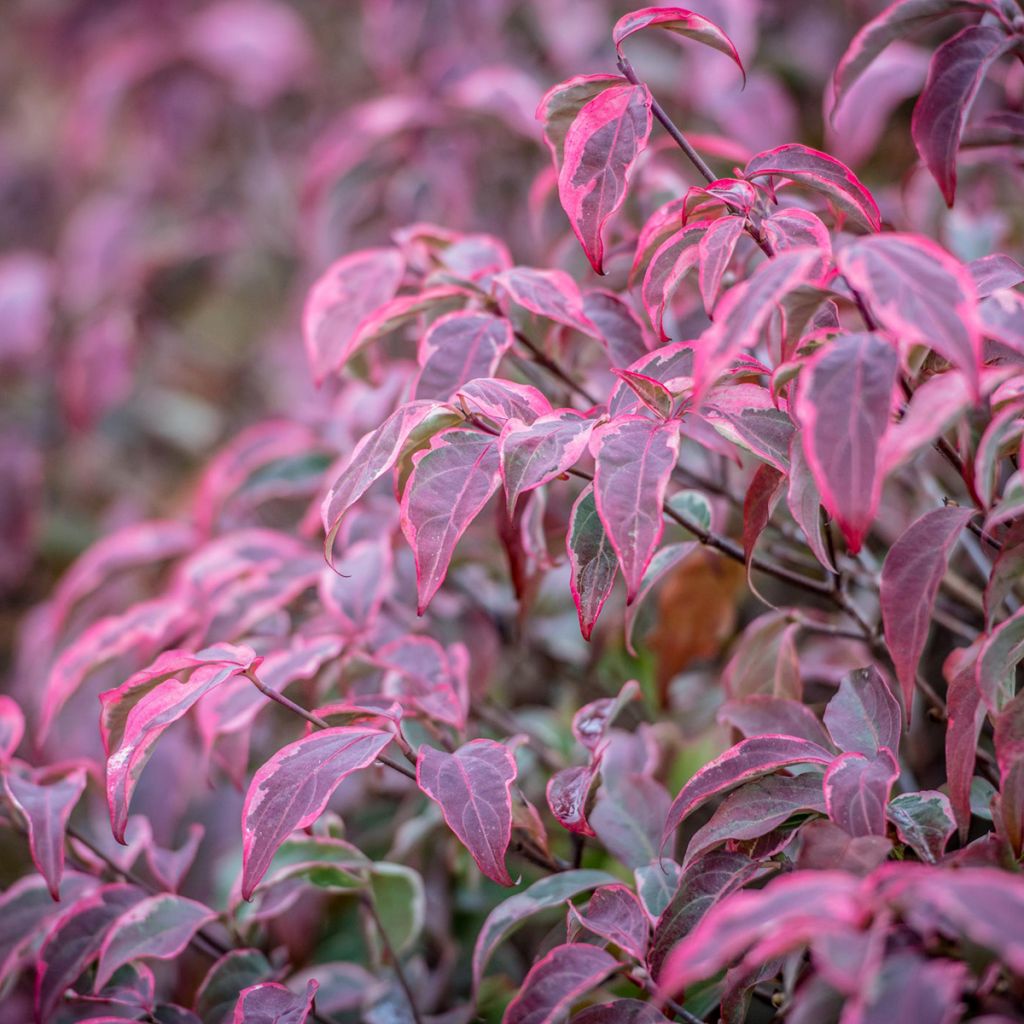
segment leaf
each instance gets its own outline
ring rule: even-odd
[[[192,823],[188,829],[188,836],[179,849],[162,848],[151,840],[145,847],[146,863],[155,879],[167,891],[176,892],[194,861],[205,832],[204,826],[199,823]]]
[[[916,28],[927,26],[933,21],[961,11],[983,12],[989,8],[985,0],[898,0],[884,7],[883,11],[862,27],[851,41],[834,74],[833,85],[835,100],[832,111],[833,120],[841,104],[855,82],[891,42],[903,39]]]
[[[305,993],[294,993],[278,982],[261,982],[244,989],[239,995],[232,1015],[232,1024],[303,1024],[310,1019],[318,986],[317,981],[312,979],[307,982]]]
[[[308,293],[303,312],[303,333],[307,356],[318,384],[330,373],[339,370],[352,354],[352,341],[362,320],[394,297],[404,274],[404,260],[398,250],[381,248],[358,251],[333,262],[320,276]]]
[[[842,679],[837,691],[825,708],[824,721],[834,742],[842,751],[859,753],[873,759],[883,747],[898,752],[901,733],[902,712],[899,703],[881,674],[873,665],[847,673]]]
[[[714,847],[731,840],[753,840],[765,835],[782,825],[795,814],[809,812],[826,813],[821,775],[816,772],[807,772],[796,776],[771,775],[748,783],[731,793],[718,807],[709,821],[694,834],[687,846],[684,870]]]
[[[835,570],[824,536],[821,518],[821,497],[804,452],[801,433],[794,432],[790,448],[790,466],[787,505],[794,520],[803,532],[809,547],[821,565],[831,572]]]
[[[458,541],[498,487],[500,482],[498,446],[495,439],[472,430],[454,428],[445,431],[432,440],[430,449],[419,457],[402,498],[401,513],[402,530],[415,555],[418,599],[417,612],[421,616],[443,582]]]
[[[392,948],[399,954],[407,950],[415,943],[422,931],[426,914],[426,901],[422,877],[418,872],[404,865],[376,861],[371,868],[369,887],[376,914]]]
[[[652,256],[644,274],[641,291],[642,301],[652,324],[660,340],[664,342],[669,340],[664,328],[665,313],[672,296],[689,270],[698,263],[700,256],[700,242],[714,221],[700,220],[686,225],[669,236],[660,244]]]
[[[927,863],[936,863],[943,855],[949,840],[957,828],[948,796],[938,791],[922,791],[898,795],[890,800],[886,810],[887,819],[895,826],[900,840],[912,848],[919,858]]]
[[[819,217],[810,211],[797,207],[781,209],[765,219],[761,228],[767,241],[776,252],[807,246],[816,247],[826,254],[831,254],[832,249],[829,231]]]
[[[320,577],[318,588],[320,599],[324,607],[338,624],[339,632],[348,635],[364,633],[372,628],[376,621],[383,603],[394,587],[393,556],[390,537],[373,537],[357,541],[347,547],[336,565],[336,571],[325,567]]]
[[[501,379],[483,378],[471,382],[460,388],[457,394],[458,404],[469,411],[489,418],[500,424],[513,417],[528,423],[553,410],[550,403],[536,388]]]
[[[108,805],[114,837],[123,844],[130,802],[139,778],[153,751],[154,745],[165,730],[189,711],[201,697],[233,677],[258,665],[261,661],[250,648],[222,643],[195,653],[180,650],[166,652],[149,667],[136,674],[120,686],[101,694],[101,732],[107,754],[106,783]],[[192,673],[186,682],[181,682],[174,676],[187,671]]]
[[[781,176],[822,193],[841,211],[857,223],[871,231],[879,231],[881,227],[881,216],[874,199],[852,171],[842,163],[829,155],[799,144],[787,144],[754,156],[747,164],[743,172],[745,179],[752,180],[760,177]]]
[[[359,727],[335,727],[311,734],[281,749],[255,773],[247,793],[242,813],[243,852],[242,895],[247,901],[269,867],[277,848],[295,830],[309,826],[322,814],[335,790],[348,775],[371,764],[392,739],[390,733]]]
[[[904,344],[920,344],[932,349],[963,372],[977,396],[981,358],[981,335],[978,325],[976,288],[968,270],[936,243],[917,235],[886,233],[857,239],[842,249],[836,256],[838,268],[850,285],[860,293],[876,320]]]
[[[0,695],[0,768],[5,767],[16,751],[23,737],[25,729],[24,715],[16,701],[7,695]]]
[[[511,788],[517,774],[515,759],[505,745],[486,739],[477,739],[463,745],[452,755],[424,745],[420,747],[417,763],[417,781],[420,789],[440,806],[446,822],[473,857],[481,871],[499,884],[511,886],[513,882],[505,866],[505,857],[511,836],[512,819]]]
[[[520,496],[555,479],[573,467],[586,451],[595,422],[570,410],[559,410],[539,417],[529,424],[513,418],[507,421],[498,442],[502,480],[506,491],[509,514],[513,513]]]
[[[675,466],[679,450],[679,428],[677,422],[657,423],[640,416],[622,416],[594,430],[592,446],[595,457],[594,492],[598,514],[615,551],[627,586],[627,603],[632,603],[639,592],[643,575],[660,542],[664,527],[662,506],[669,478]]]
[[[663,546],[656,551],[643,575],[639,591],[634,602],[626,607],[624,618],[624,637],[627,651],[633,656],[637,656],[634,640],[634,632],[637,621],[649,595],[663,578],[678,567],[682,566],[697,548],[697,543],[692,540]],[[649,644],[652,650],[657,650],[659,645],[656,641]]]
[[[559,199],[594,271],[603,273],[603,231],[607,222],[623,202],[636,158],[646,146],[651,128],[651,94],[645,85],[623,85],[612,87],[601,92],[583,106],[567,132],[564,143],[564,161],[558,176]]]
[[[668,1019],[651,1004],[634,999],[625,998],[606,1003],[591,1005],[573,1016],[571,1024],[668,1024]]]
[[[664,385],[650,377],[628,370],[613,369],[613,373],[629,387],[645,406],[661,419],[669,419],[674,402],[673,396]]]
[[[587,803],[599,769],[599,763],[593,762],[589,765],[562,769],[551,776],[546,786],[546,797],[549,808],[558,822],[569,831],[579,835],[591,837],[597,835],[588,822],[586,814]]]
[[[719,710],[718,719],[737,729],[746,737],[773,735],[785,735],[807,740],[827,749],[831,744],[830,737],[812,710],[798,700],[775,696],[765,693],[753,693],[741,698],[726,701]]]
[[[745,282],[731,289],[720,301],[716,309],[716,320],[695,345],[694,379],[698,391],[707,390],[737,354],[756,345],[777,304],[789,292],[817,276],[821,263],[821,252],[816,249],[804,248],[789,250],[759,265]]]
[[[912,1018],[916,1024],[947,1024],[958,1013],[963,993],[968,984],[968,968],[966,964],[946,959],[928,959],[908,949],[887,954],[872,982],[871,993],[859,1017],[863,1024],[887,1024],[891,1021]],[[999,1024],[997,1018],[989,1024]]]
[[[971,814],[971,790],[978,741],[986,711],[975,678],[977,658],[984,640],[980,638],[971,647],[956,649],[949,654],[942,668],[947,682],[947,719],[945,745],[945,756],[950,800],[959,828],[961,841],[966,842]]]
[[[411,435],[427,424],[433,424],[438,431],[457,422],[460,417],[450,407],[437,402],[425,400],[406,404],[400,407],[377,428],[362,438],[353,450],[344,469],[334,482],[324,499],[321,510],[322,520],[326,534],[325,549],[329,562],[333,556],[334,541],[345,513],[380,477],[395,465]]]
[[[461,287],[453,286],[425,287],[417,293],[399,296],[382,305],[359,323],[348,347],[349,357],[372,342],[395,331],[424,314],[430,314],[436,317],[464,306],[472,293]]]
[[[744,231],[745,223],[744,218],[733,216],[725,216],[712,222],[698,242],[699,286],[705,309],[710,316],[715,306],[720,289],[723,275],[731,260],[738,241]]]
[[[574,1002],[599,984],[619,967],[618,961],[604,950],[594,946],[578,944],[567,944],[556,947],[533,965],[525,977],[517,995],[508,1006],[502,1018],[502,1024],[553,1024],[561,1019]]]
[[[826,771],[824,779],[825,800],[830,818],[853,837],[870,836],[884,836],[886,831],[886,808],[892,786],[899,775],[899,767],[891,751],[882,747],[873,759],[856,752],[843,753],[833,761]]]
[[[612,37],[618,56],[623,57],[622,44],[629,36],[648,27],[657,28],[697,41],[730,57],[738,67],[746,80],[746,74],[737,51],[728,36],[712,21],[686,9],[675,7],[646,7],[626,14],[617,21],[613,29]]]
[[[898,372],[898,358],[893,348],[875,334],[845,334],[820,350],[806,364],[795,411],[802,428],[803,449],[828,512],[837,520],[852,554],[859,551],[863,537],[872,525],[880,497],[882,479],[878,465],[878,448],[888,426],[892,396]]]
[[[681,822],[700,806],[713,797],[736,786],[795,764],[830,764],[834,756],[818,744],[805,740],[783,736],[761,736],[744,740],[704,766],[689,780],[676,797],[669,812],[662,841],[663,847]]]
[[[913,111],[911,131],[918,152],[939,186],[948,206],[953,207],[957,180],[956,161],[963,129],[981,83],[994,62],[1019,44],[1019,38],[996,25],[974,25],[965,28],[942,44],[933,55],[925,85]]]
[[[998,291],[1014,288],[1024,281],[1024,267],[1013,258],[1003,253],[994,253],[971,261],[967,266],[976,287],[979,298],[983,299]]]
[[[142,900],[120,915],[111,926],[101,946],[93,991],[99,992],[120,967],[136,959],[151,958],[165,960],[174,958],[187,946],[197,931],[217,918],[216,913],[204,905],[177,895],[159,894]]]
[[[47,1021],[51,1019],[66,990],[75,982],[98,952],[109,927],[123,912],[144,898],[145,893],[136,886],[127,884],[110,884],[84,896],[67,909],[50,927],[36,959],[35,1007],[37,1020]]]
[[[261,951],[254,949],[232,949],[217,960],[209,969],[196,994],[194,1008],[205,1024],[225,1024],[233,1010],[240,992],[272,976],[274,969]]]
[[[1016,667],[1024,657],[1024,608],[1020,608],[1016,612],[985,636],[978,657],[975,676],[979,693],[990,712],[999,712],[1012,698],[1016,691]]]
[[[570,275],[560,270],[539,270],[527,267],[517,266],[494,276],[492,282],[515,303],[532,313],[592,336],[599,336],[597,329],[587,318],[583,312],[583,299],[578,286]]]
[[[749,569],[750,563],[757,541],[769,522],[773,511],[782,493],[786,480],[785,475],[771,465],[765,464],[759,466],[752,477],[745,496],[743,507],[743,533],[742,537],[744,557]]]
[[[653,976],[660,984],[664,984],[663,971],[668,954],[686,936],[691,933],[708,911],[717,901],[756,877],[761,872],[761,866],[744,854],[738,852],[714,851],[694,861],[682,875],[671,900],[656,922],[648,962]]]
[[[1024,524],[1016,524],[1008,530],[1002,542],[1002,547],[995,557],[989,579],[985,587],[984,596],[985,627],[990,630],[1003,603],[1019,581],[1024,563]]]
[[[53,900],[58,900],[61,877],[63,873],[65,838],[68,819],[84,790],[87,782],[84,769],[76,769],[65,777],[52,783],[39,785],[11,772],[4,773],[3,779],[6,792],[12,803],[27,825],[30,849],[34,864],[46,881]]]
[[[552,87],[542,98],[536,110],[535,118],[542,124],[545,141],[552,155],[556,171],[561,169],[564,161],[564,147],[567,134],[580,111],[588,102],[610,87],[626,84],[626,79],[616,75],[577,75]]]
[[[477,936],[472,959],[474,989],[478,988],[485,968],[498,945],[528,918],[541,911],[559,906],[572,897],[602,885],[618,883],[618,879],[604,871],[576,869],[563,872],[542,878],[524,890],[508,898],[490,912]]]
[[[903,691],[904,704],[910,712],[918,664],[927,642],[936,596],[952,550],[960,534],[974,514],[974,510],[949,506],[930,511],[913,523],[888,551],[881,574],[880,593],[881,612],[886,641]]]
[[[583,307],[585,315],[597,327],[613,368],[628,367],[648,353],[648,339],[641,321],[630,305],[614,293],[600,289],[591,289],[583,294]]]
[[[573,715],[572,726],[573,734],[577,740],[591,755],[595,755],[602,746],[608,730],[621,712],[629,703],[638,699],[641,693],[640,684],[635,680],[627,680],[615,697],[601,698],[583,706]]]
[[[584,912],[570,905],[570,912],[580,925],[598,936],[607,940],[638,960],[643,962],[649,939],[649,921],[634,891],[624,884],[601,886],[592,895]]]
[[[434,321],[422,337],[418,351],[420,371],[413,388],[412,397],[416,399],[446,401],[460,387],[473,379],[493,376],[501,358],[511,345],[513,338],[512,325],[504,318],[477,311],[457,311],[443,316]]]
[[[588,819],[601,844],[615,857],[628,868],[635,869],[656,860],[659,853],[659,841],[671,801],[669,794],[662,784],[649,776],[638,773],[629,773],[619,778],[606,771],[593,809]]]

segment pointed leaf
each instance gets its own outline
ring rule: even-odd
[[[473,294],[462,287],[452,286],[425,287],[417,293],[396,297],[377,309],[359,323],[347,347],[349,357],[370,343],[389,334],[427,314],[437,317],[453,310],[463,308]]]
[[[927,863],[936,863],[943,855],[949,840],[957,828],[948,796],[937,791],[923,791],[899,795],[891,799],[886,810],[887,819],[895,826],[901,841],[911,847],[921,860]]]
[[[576,712],[572,721],[572,731],[578,742],[593,755],[599,750],[612,724],[628,703],[637,699],[641,692],[640,684],[635,680],[630,680],[624,683],[617,696],[599,699],[585,705]]]
[[[510,514],[514,512],[518,499],[521,495],[555,479],[573,467],[586,451],[595,422],[569,410],[558,410],[526,424],[513,418],[507,422],[499,438],[500,466]]]
[[[928,512],[909,527],[889,550],[882,569],[880,589],[881,611],[886,641],[903,691],[904,703],[910,711],[918,664],[927,642],[936,596],[952,550],[959,536],[973,515],[975,510],[948,506]],[[884,743],[892,749],[897,749],[893,744]]]
[[[938,184],[948,206],[953,207],[957,180],[956,161],[963,129],[981,83],[994,62],[1019,44],[1019,39],[998,25],[975,25],[967,27],[941,45],[935,52],[930,63],[927,81],[914,109],[911,130],[919,154]]]
[[[821,518],[821,496],[804,452],[802,435],[795,431],[790,444],[790,466],[787,502],[791,515],[806,537],[809,546],[820,564],[831,572],[836,571],[825,540]]]
[[[691,11],[677,7],[647,7],[626,14],[617,21],[613,29],[612,38],[620,58],[623,53],[621,45],[626,38],[648,27],[661,29],[694,40],[719,51],[732,59],[746,78],[742,63],[732,42],[718,26],[708,19]]]
[[[638,656],[634,641],[635,627],[649,596],[663,578],[689,558],[699,546],[697,541],[685,541],[666,545],[656,551],[642,577],[639,590],[633,602],[627,605],[624,616],[624,638],[627,650],[633,657]],[[673,506],[671,499],[668,504]]]
[[[527,267],[517,266],[498,274],[492,279],[495,286],[501,289],[511,301],[535,314],[592,336],[599,336],[597,329],[587,318],[583,312],[583,300],[577,284],[566,272],[559,270],[539,270]]]
[[[872,231],[880,231],[881,219],[877,205],[870,193],[848,167],[829,155],[799,144],[787,144],[757,155],[747,163],[744,174],[747,179],[772,176],[781,176],[822,193],[841,211],[860,225]]]
[[[650,345],[642,323],[631,305],[612,292],[600,289],[591,289],[583,294],[584,314],[593,322],[599,331],[613,368],[626,368],[647,354]]]
[[[640,1000],[624,998],[607,1003],[592,1005],[572,1017],[572,1024],[668,1024],[668,1019],[651,1004]]]
[[[582,108],[570,127],[564,141],[564,162],[558,175],[559,197],[572,226],[594,270],[603,274],[603,231],[607,222],[623,202],[636,158],[646,146],[651,128],[651,96],[646,86],[621,85],[607,89],[597,95]]]
[[[420,341],[418,359],[421,369],[414,385],[412,397],[419,400],[447,400],[460,387],[473,379],[493,376],[501,358],[512,344],[513,336],[511,324],[504,318],[477,311],[458,311],[439,317],[428,329]]]
[[[162,894],[142,900],[120,915],[111,926],[100,948],[94,991],[100,991],[118,968],[136,959],[151,958],[164,960],[176,957],[188,944],[199,929],[216,919],[216,913],[202,904],[176,895]]]
[[[627,602],[631,603],[639,592],[644,573],[660,542],[664,527],[662,507],[669,478],[675,466],[679,450],[679,428],[676,422],[658,423],[640,416],[622,416],[596,430],[593,436],[596,465],[594,483],[594,492],[598,514],[615,551],[627,585]]]
[[[594,808],[589,817],[589,822],[600,842],[615,858],[632,870],[658,859],[659,843],[671,801],[669,793],[661,783],[647,775],[636,772],[626,772],[620,778],[605,770]]]
[[[196,994],[194,1008],[205,1024],[225,1024],[229,1019],[241,991],[271,977],[274,969],[261,951],[254,949],[234,949],[225,954],[210,967]]]
[[[690,269],[697,265],[700,258],[700,242],[715,221],[700,220],[686,225],[668,236],[658,247],[651,258],[644,275],[641,291],[643,303],[652,324],[660,340],[667,341],[668,337],[664,328],[664,318],[670,301],[677,288]]]
[[[663,837],[663,845],[686,817],[712,797],[741,784],[795,764],[830,764],[834,758],[830,752],[813,742],[786,736],[762,736],[744,740],[701,768],[685,785],[675,799],[670,810]]]
[[[401,515],[402,530],[415,556],[417,576],[418,614],[422,614],[444,580],[458,541],[498,487],[500,481],[498,445],[495,439],[475,431],[455,428],[447,430],[432,440],[430,449],[418,458],[402,498]]]
[[[76,769],[64,778],[48,784],[37,784],[13,773],[4,773],[4,784],[8,797],[26,822],[32,859],[40,873],[46,881],[54,901],[59,898],[60,883],[63,871],[66,827],[71,813],[85,789],[86,777],[84,769]]]
[[[591,945],[569,944],[556,947],[529,970],[517,995],[508,1006],[502,1018],[502,1024],[554,1024],[561,1019],[574,1002],[599,984],[619,967],[618,961],[603,949]]]
[[[449,826],[473,857],[482,872],[490,878],[506,886],[513,884],[505,865],[505,856],[511,836],[512,816],[511,787],[517,773],[516,762],[507,746],[485,739],[476,739],[462,746],[453,755],[422,745],[417,762],[417,781],[422,791],[439,805]]]
[[[321,381],[330,373],[341,368],[352,353],[352,340],[361,321],[395,296],[404,272],[404,260],[397,249],[368,249],[353,253],[333,262],[316,281],[308,294],[303,312],[303,330],[306,352],[316,380]]]
[[[673,396],[663,384],[645,375],[629,370],[613,369],[613,373],[618,377],[629,387],[645,406],[662,419],[668,419],[671,414],[674,402]]]
[[[827,749],[831,744],[829,736],[813,711],[799,701],[763,693],[753,693],[739,699],[728,700],[719,710],[718,719],[737,729],[746,737],[773,735],[784,735],[805,739]]]
[[[569,831],[582,836],[592,837],[596,835],[586,817],[588,800],[599,771],[599,761],[591,764],[564,769],[554,773],[548,781],[546,788],[546,797],[549,808],[558,822]]]
[[[580,925],[598,936],[607,940],[638,960],[643,961],[649,940],[649,922],[636,894],[628,886],[620,884],[601,887],[594,892],[584,912],[570,905],[570,912]]]
[[[372,729],[352,727],[336,727],[313,733],[283,748],[256,772],[247,793],[242,813],[243,853],[242,894],[248,900],[267,870],[279,846],[295,830],[309,826],[322,814],[335,790],[348,775],[371,764],[391,740],[391,734]]]
[[[564,159],[564,148],[566,136],[581,109],[599,94],[611,87],[627,84],[622,76],[601,74],[597,75],[577,75],[552,87],[542,98],[537,108],[535,116],[542,126],[546,143],[552,154],[556,171],[561,169]]]
[[[319,982],[310,979],[304,993],[294,993],[278,982],[261,982],[244,989],[239,996],[233,1012],[232,1024],[303,1024],[310,1019]]]
[[[886,831],[886,807],[892,787],[899,775],[899,767],[892,753],[883,747],[873,759],[854,752],[840,754],[826,770],[824,781],[825,800],[831,819],[853,837],[868,836],[884,836]]]
[[[950,800],[959,828],[961,841],[966,841],[971,815],[971,789],[975,766],[978,741],[985,715],[985,709],[975,678],[977,659],[983,641],[978,640],[971,647],[957,649],[950,653],[942,669],[947,681],[947,720],[945,744],[945,756]]]
[[[899,749],[902,713],[899,703],[879,671],[873,665],[852,672],[844,676],[835,695],[829,702],[824,713],[824,721],[834,742],[842,751],[859,753],[873,759],[883,747],[895,752]]]
[[[4,767],[15,753],[23,737],[25,729],[25,723],[24,716],[18,704],[10,697],[6,695],[0,695],[0,768]]]
[[[1016,693],[1016,668],[1024,657],[1024,608],[1020,608],[985,637],[978,657],[975,676],[979,693],[989,711],[998,713]]]
[[[417,941],[422,931],[426,914],[426,901],[422,877],[418,872],[404,865],[376,861],[371,868],[369,887],[377,917],[390,944],[399,953],[404,952]]]
[[[571,569],[570,584],[583,637],[589,641],[595,623],[613,587],[618,564],[614,548],[598,515],[593,485],[589,483],[578,497],[572,508],[566,542],[567,553]]]
[[[500,379],[484,378],[469,382],[457,392],[457,404],[472,413],[481,414],[500,424],[511,418],[517,418],[527,423],[533,422],[536,418],[552,411],[551,403],[534,387]]]
[[[477,936],[473,957],[473,972],[474,988],[478,988],[485,968],[498,945],[527,919],[538,912],[559,906],[574,896],[602,885],[618,883],[618,879],[604,871],[592,870],[570,870],[542,878],[523,891],[515,894],[501,903],[489,914]]]
[[[806,365],[796,407],[796,415],[802,427],[803,448],[827,510],[838,521],[851,552],[856,553],[873,521],[880,497],[882,480],[878,465],[878,449],[889,423],[891,401],[898,370],[898,358],[893,348],[875,334],[845,334],[817,352]]]
[[[699,286],[705,310],[711,314],[715,306],[720,289],[723,275],[731,260],[738,241],[744,231],[745,221],[742,217],[726,216],[714,221],[698,242]]]
[[[837,253],[837,266],[850,285],[860,293],[874,316],[884,328],[905,344],[920,344],[932,349],[963,372],[977,394],[981,349],[981,336],[978,325],[976,288],[968,270],[934,242],[916,235],[887,233],[858,239]]]

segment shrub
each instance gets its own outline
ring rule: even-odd
[[[39,1020],[273,1021],[580,1021],[793,1021],[1015,1021],[1024,997],[1024,715],[1015,669],[1024,656],[1020,453],[1024,332],[1023,267],[1002,252],[961,259],[833,156],[795,142],[753,154],[718,138],[694,147],[652,95],[623,50],[664,29],[744,67],[732,40],[714,21],[677,7],[626,13],[612,31],[620,74],[578,75],[551,88],[537,108],[555,168],[532,191],[537,208],[555,193],[592,270],[609,278],[516,264],[501,238],[419,223],[333,261],[311,286],[301,317],[307,358],[332,405],[323,423],[277,418],[244,430],[203,471],[188,519],[139,522],[101,540],[74,564],[24,627],[23,660],[54,649],[29,744],[20,705],[0,697],[0,743],[9,816],[36,865],[0,897],[1,978],[32,990]],[[900,1],[860,29],[836,70],[834,103],[870,103],[863,86],[884,49],[911,29],[956,12],[962,27],[936,49],[912,118],[913,143],[944,199],[984,208],[1017,172],[1011,145],[1021,115],[995,107],[1024,43],[1024,14],[1011,4]],[[655,121],[705,181],[667,197]],[[99,688],[104,770],[78,752]],[[201,845],[211,863],[202,892],[178,893]],[[981,142],[986,153],[957,184],[958,147]],[[112,839],[87,813],[103,778]],[[985,74],[987,117],[964,128]],[[720,178],[697,150],[739,166]],[[1010,238],[1014,211],[989,207]],[[35,767],[13,756],[34,743]]]

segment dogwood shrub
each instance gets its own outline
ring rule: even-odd
[[[742,48],[710,17],[672,6],[626,12],[610,33],[619,72],[578,75],[551,87],[536,110],[554,166],[530,190],[535,213],[557,197],[580,250],[546,267],[517,264],[502,238],[420,222],[328,263],[311,286],[300,318],[309,372],[330,398],[329,416],[260,421],[227,445],[202,472],[188,517],[142,521],[104,538],[79,558],[22,627],[22,668],[52,656],[31,709],[0,697],[0,744],[10,845],[34,862],[0,897],[0,974],[16,1012],[42,1020],[301,1021],[737,1022],[1018,1021],[1024,996],[1024,702],[1015,685],[1024,645],[1021,447],[1024,393],[1024,267],[1002,250],[962,257],[981,235],[952,217],[966,202],[1012,245],[1022,226],[995,199],[1018,185],[1023,12],[1011,0],[900,0],[859,29],[838,65],[827,107],[837,120],[852,103],[871,116],[871,74],[910,31],[947,28],[924,72],[910,127],[927,181],[875,193],[838,157],[794,141],[758,153],[722,136],[687,138],[627,54],[669,35],[745,75]],[[101,763],[87,755],[99,690]],[[925,185],[954,211],[922,213]]]

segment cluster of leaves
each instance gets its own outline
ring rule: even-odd
[[[790,1021],[1017,1021],[1024,995],[1024,696],[1015,688],[1022,643],[1024,267],[1000,251],[965,260],[905,222],[836,157],[795,142],[743,154],[729,176],[717,176],[640,79],[623,50],[667,31],[744,68],[736,45],[714,20],[678,7],[628,12],[612,30],[621,73],[575,76],[549,90],[537,108],[554,167],[547,178],[592,269],[609,280],[516,264],[501,238],[420,223],[330,263],[311,287],[301,316],[308,365],[332,401],[323,423],[277,419],[246,429],[205,468],[187,518],[144,521],[111,534],[81,556],[23,627],[23,661],[53,650],[26,741],[23,708],[0,697],[0,750],[8,824],[37,866],[0,895],[0,978],[15,1012],[44,1021],[367,1021],[637,1022],[768,1019],[781,1006]],[[958,150],[983,74],[1000,72],[1024,47],[1024,13],[1012,3],[899,0],[859,32],[835,74],[838,104],[908,27],[954,13],[971,22],[936,52],[913,118],[914,142],[947,202],[953,202]],[[704,180],[637,213],[636,183],[650,167],[656,121]],[[239,819],[199,799],[204,778],[234,782]],[[224,877],[180,894],[200,849]],[[722,667],[744,573],[753,604]],[[111,829],[95,830],[87,811],[103,797]],[[707,759],[710,715],[727,749]],[[101,756],[89,757],[99,692]],[[990,116],[1009,133],[1018,114]],[[709,159],[734,156],[710,140]],[[685,639],[690,618],[708,635]]]

